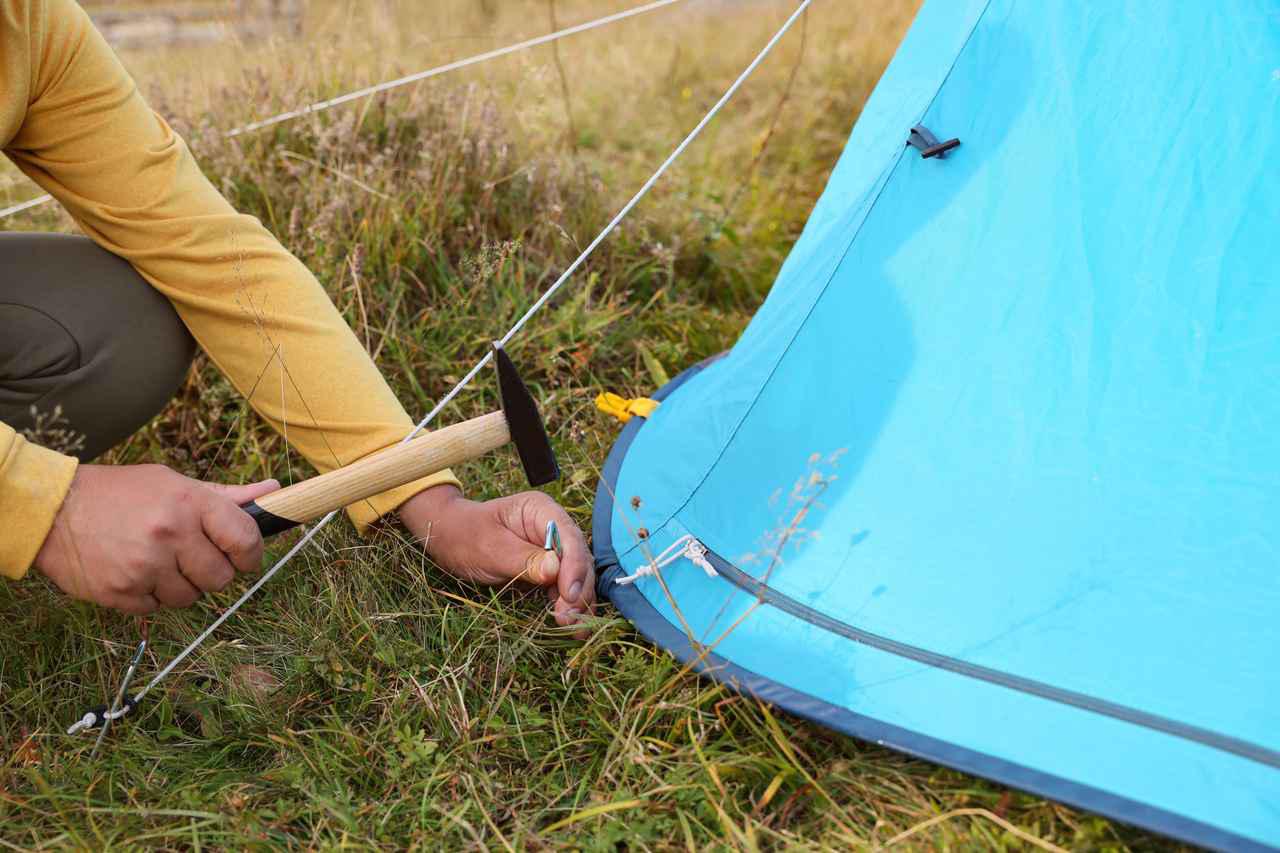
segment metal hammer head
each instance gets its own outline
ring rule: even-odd
[[[529,482],[533,486],[541,486],[559,479],[560,470],[535,402],[505,350],[495,342],[494,355],[498,378],[501,406],[507,420],[508,428],[520,458]]]

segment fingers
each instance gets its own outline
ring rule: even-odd
[[[236,570],[225,553],[209,540],[201,537],[191,542],[178,553],[179,571],[188,582],[202,592],[217,592],[227,587],[234,579]]]
[[[554,588],[560,569],[560,560],[554,551],[545,551],[541,547],[529,549],[526,558],[523,579],[535,585]]]
[[[479,555],[474,564],[474,570],[463,575],[485,583],[505,585],[514,581],[542,587],[554,587],[560,564],[554,553],[549,554],[538,545],[534,545],[517,530],[504,523],[485,530],[472,531],[474,535],[483,537],[478,544]]]
[[[592,614],[594,605],[586,605],[580,602],[574,603],[558,597],[553,604],[552,609],[557,625],[564,627],[568,627],[576,625],[583,621],[583,617]],[[575,636],[581,639],[589,636],[589,632],[575,632]]]
[[[559,515],[563,516],[563,521],[557,521],[560,530],[564,553],[558,580],[560,599],[566,606],[566,610],[588,614],[594,612],[595,596],[595,580],[592,557],[583,534],[562,509],[556,506]],[[575,620],[566,616],[566,621],[560,621],[558,608],[556,617],[561,624],[571,624]]]
[[[144,616],[153,613],[161,607],[160,603],[154,595],[147,595],[121,598],[106,602],[107,606],[130,615]]]
[[[591,556],[583,534],[566,512],[550,498],[543,494],[540,509],[545,518],[541,520],[544,529],[547,521],[554,521],[559,529],[563,551],[557,583],[559,598],[571,609],[580,604],[577,612],[588,613],[592,610],[595,598],[594,575]]]
[[[261,568],[264,546],[261,534],[252,518],[240,508],[240,503],[246,503],[255,497],[245,497],[243,501],[237,499],[253,493],[265,483],[246,487],[228,487],[224,489],[213,489],[209,499],[202,508],[201,523],[204,534],[208,539],[226,558],[235,569],[244,572],[256,572]],[[270,489],[257,492],[256,496],[267,493]]]
[[[211,483],[201,483],[204,487],[215,492],[228,499],[236,505],[241,506],[262,496],[280,489],[280,483],[273,478],[255,483],[240,485],[230,485]]]
[[[546,588],[558,623],[565,626],[579,623],[584,615],[594,612],[595,580],[591,556],[584,536],[567,513],[548,496],[539,492],[527,492],[494,500],[481,504],[458,497],[434,505],[424,497],[401,509],[401,517],[413,531],[430,530],[430,536],[423,536],[425,549],[437,563],[459,577],[491,585],[505,585],[515,580]],[[554,522],[560,532],[562,554],[544,549],[548,523]],[[421,494],[430,496],[434,489]]]
[[[201,591],[192,584],[175,566],[168,570],[158,573],[156,577],[156,585],[152,595],[162,605],[172,608],[185,608],[195,603],[201,596]]]
[[[554,521],[558,527],[564,554],[558,560],[553,552],[543,552],[543,585],[549,584],[554,576],[556,620],[561,625],[575,624],[579,615],[593,613],[595,598],[595,582],[592,560],[584,535],[566,512],[551,497],[539,492],[529,492],[517,497],[523,502],[522,518],[525,539],[541,544],[548,522]],[[553,574],[545,569],[550,564],[559,569]]]
[[[151,593],[122,595],[110,605],[126,613],[144,615],[153,612],[161,607],[182,608],[191,606],[206,592],[215,592],[224,589],[235,578],[235,569],[224,554],[210,541],[202,537],[197,537],[184,543],[176,552],[177,564],[157,569],[154,574],[155,586]]]

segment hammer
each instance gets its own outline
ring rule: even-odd
[[[535,403],[510,358],[497,343],[493,348],[501,403],[500,410],[452,425],[384,450],[349,465],[272,492],[241,507],[255,520],[264,538],[318,518],[343,507],[483,455],[513,441],[530,485],[537,487],[559,478],[559,467]]]

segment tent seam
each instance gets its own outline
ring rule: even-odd
[[[904,642],[860,628],[807,605],[755,578],[715,552],[708,550],[707,554],[719,576],[735,587],[817,628],[867,646],[922,664],[1135,725],[1245,758],[1280,770],[1280,753],[1263,745],[1077,691],[985,666]]]

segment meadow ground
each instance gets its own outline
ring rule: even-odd
[[[66,601],[39,579],[1,586],[0,840],[8,846],[618,848],[1003,848],[1144,849],[1167,846],[1160,838],[829,732],[693,676],[643,641],[606,605],[581,643],[551,625],[541,597],[471,588],[436,569],[393,527],[363,541],[338,522],[204,647],[89,761],[90,739],[67,739],[61,730],[113,688],[137,639],[133,621]],[[260,217],[321,279],[413,413],[424,412],[567,264],[708,108],[793,7],[782,0],[692,0],[666,11],[230,141],[219,132],[254,118],[626,7],[622,0],[313,0],[302,40],[133,51],[124,57],[155,107],[187,136],[207,172],[239,208]],[[909,22],[917,0],[821,1],[655,191],[511,348],[542,402],[566,475],[551,491],[586,527],[600,465],[619,427],[591,405],[600,389],[643,395],[684,367],[731,345],[763,297],[831,169],[857,112]],[[197,477],[237,482],[306,469],[208,364],[200,363],[170,408],[110,460],[160,462]],[[232,599],[234,591],[155,619],[143,676],[157,670]],[[519,467],[502,455],[460,471],[478,498],[520,489]],[[49,206],[3,223],[2,228],[71,230],[67,217]],[[478,382],[441,419],[470,417],[492,405],[490,389]],[[0,172],[0,206],[35,194],[13,171]]]

